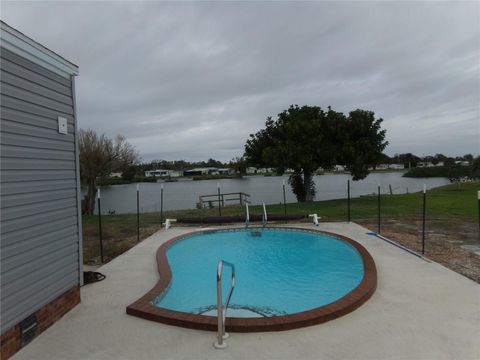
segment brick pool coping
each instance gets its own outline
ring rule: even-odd
[[[270,227],[267,229],[283,229],[324,234],[343,240],[355,248],[361,256],[364,266],[364,277],[358,286],[343,297],[336,301],[327,305],[302,312],[282,316],[249,318],[227,317],[225,323],[226,331],[235,332],[249,332],[282,331],[319,324],[339,317],[351,312],[359,307],[369,299],[376,290],[377,282],[377,274],[374,260],[364,247],[350,238],[337,234],[324,231],[287,227]],[[222,229],[216,229],[191,232],[171,239],[160,246],[156,255],[160,279],[154,287],[143,296],[131,304],[126,309],[127,314],[162,323],[188,328],[212,331],[217,331],[217,317],[193,314],[171,310],[154,306],[150,303],[163,292],[169,286],[172,276],[171,270],[166,255],[167,249],[175,242],[190,236],[212,232],[229,231]],[[240,229],[231,228],[235,231]]]

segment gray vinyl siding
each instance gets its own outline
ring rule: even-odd
[[[79,284],[79,255],[80,231],[78,210],[76,155],[73,86],[73,81],[59,75],[1,47],[0,80],[1,84],[0,117],[0,197],[1,201],[0,212],[0,258],[1,290],[0,294],[1,314],[1,333],[51,301],[73,286]],[[68,119],[68,135],[58,133],[58,115]]]

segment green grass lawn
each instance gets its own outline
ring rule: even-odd
[[[475,223],[478,218],[478,206],[477,193],[480,189],[480,182],[448,185],[428,191],[427,196],[427,215],[429,219],[441,219],[445,228],[455,228],[459,222],[464,223]],[[102,230],[107,257],[112,258],[135,244],[137,235],[136,220],[136,214],[120,214],[118,215],[102,215]],[[381,219],[419,219],[422,213],[423,193],[412,193],[399,195],[381,195]],[[305,203],[287,203],[287,213],[305,215],[316,213],[322,217],[322,221],[347,221],[347,199],[334,200]],[[83,222],[85,251],[84,256],[87,262],[98,257],[98,216],[92,215],[84,215]],[[373,219],[377,217],[377,196],[371,195],[351,199],[351,221]],[[160,213],[142,213],[140,216],[141,238],[145,238],[160,228]],[[218,215],[218,209],[197,209],[177,211],[168,211],[164,213],[164,218],[197,217],[214,216]],[[242,206],[229,206],[222,209],[222,215],[243,215],[245,210]],[[284,214],[284,204],[267,205],[267,213],[272,214]],[[261,214],[262,206],[250,206],[250,214]]]

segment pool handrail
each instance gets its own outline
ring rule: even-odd
[[[246,209],[246,215],[245,228],[248,228],[250,219],[249,212],[249,207],[248,203],[245,203]]]
[[[268,219],[267,214],[265,202],[262,202],[263,209],[262,218],[262,225],[264,228],[267,224]]]
[[[224,348],[228,345],[223,341],[229,336],[225,331],[225,324],[226,314],[228,307],[233,291],[235,287],[235,267],[232,263],[222,260],[220,260],[217,266],[217,317],[218,321],[217,340],[214,344],[214,348],[220,349]],[[231,275],[231,285],[227,299],[225,305],[223,305],[222,296],[222,271],[224,265],[230,267],[232,272]]]

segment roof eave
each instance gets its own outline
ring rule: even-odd
[[[0,20],[1,42],[1,46],[19,55],[64,77],[68,78],[79,74],[78,66],[69,61],[30,38],[19,31],[13,28],[4,22]]]

